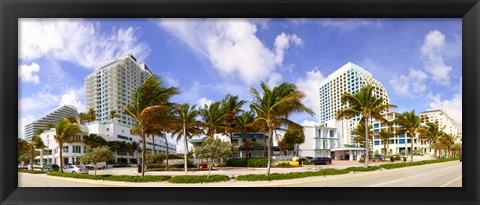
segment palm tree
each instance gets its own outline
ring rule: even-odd
[[[360,121],[364,123],[365,129],[365,162],[364,167],[367,168],[369,159],[369,132],[368,134],[369,120],[372,118],[387,123],[388,121],[383,117],[382,113],[390,108],[397,107],[392,104],[385,103],[383,98],[378,98],[374,96],[372,92],[375,88],[374,86],[370,85],[366,85],[360,89],[360,91],[354,94],[344,93],[341,97],[342,106],[346,104],[349,106],[337,112],[337,119],[345,118],[349,119],[356,116],[361,115],[362,117]]]
[[[224,118],[224,126],[225,132],[229,134],[230,143],[233,144],[233,132],[235,131],[236,119],[236,118],[243,110],[240,108],[247,102],[243,100],[239,100],[239,97],[228,94],[225,97],[222,101],[222,109],[224,109],[226,113],[226,115]],[[235,147],[231,146],[231,151],[233,155],[234,152],[233,148]]]
[[[439,123],[433,122],[428,122],[424,127],[424,132],[422,136],[422,139],[429,143],[434,149],[434,155],[436,159],[437,157],[437,144],[439,140],[439,138],[445,134],[444,131],[445,127],[444,125],[441,129],[438,124]]]
[[[64,161],[63,158],[63,147],[64,143],[72,142],[74,136],[79,135],[83,133],[79,125],[75,123],[71,123],[67,118],[63,118],[57,123],[56,128],[56,132],[54,136],[54,138],[58,144],[59,145],[60,163],[60,169],[63,174]]]
[[[454,146],[456,138],[458,137],[452,134],[445,134],[440,138],[440,142],[442,143],[446,150],[447,157],[450,157],[450,149]]]
[[[187,173],[187,162],[188,144],[188,140],[195,135],[199,135],[203,133],[201,128],[199,127],[203,124],[195,119],[199,116],[199,112],[200,111],[196,110],[196,105],[191,106],[187,103],[180,105],[179,109],[176,110],[175,114],[179,123],[174,124],[176,125],[175,130],[173,134],[177,136],[177,141],[184,139],[184,163],[185,173]]]
[[[74,116],[70,116],[66,118],[72,123],[78,123],[77,118]]]
[[[86,121],[88,122],[92,122],[96,120],[97,113],[96,112],[93,107],[91,107],[86,114]]]
[[[407,136],[410,138],[411,142],[411,150],[410,148],[411,156],[411,162],[413,162],[413,148],[414,138],[416,134],[421,134],[425,132],[424,128],[421,127],[421,122],[419,116],[415,115],[415,110],[411,110],[413,111],[409,111],[402,113],[404,114],[399,114],[395,120],[401,127],[399,130],[399,134],[407,133]]]
[[[158,132],[160,137],[161,135],[164,140],[165,140],[166,148],[166,160],[165,158],[166,166],[166,170],[168,170],[168,165],[169,145],[167,137],[167,132],[172,132],[174,128],[174,124],[176,121],[175,113],[177,108],[178,108],[178,105],[174,104],[173,104],[168,107],[168,109],[157,113],[157,115],[155,118],[158,124],[154,125]]]
[[[387,153],[387,149],[388,141],[392,136],[393,138],[394,132],[393,134],[392,129],[389,125],[387,128],[383,129],[380,130],[378,134],[375,135],[382,141],[384,145],[383,153],[383,155],[384,160]]]
[[[354,140],[355,142],[361,144],[361,146],[365,147],[365,142],[366,144],[365,138],[365,134],[366,132],[364,124],[363,123],[365,122],[359,122],[357,126],[351,133],[355,135]],[[372,125],[369,125],[368,128],[368,136],[371,140],[374,134]]]
[[[47,129],[56,128],[54,127],[56,126],[51,123],[47,123],[46,126]]]
[[[129,142],[123,141],[119,141],[117,149],[117,154],[120,153],[120,158],[122,162],[120,163],[123,163],[123,154],[121,153],[125,153],[129,151],[130,146]],[[128,164],[128,160],[127,158],[127,162]]]
[[[298,124],[288,119],[289,114],[306,112],[311,115],[315,115],[313,111],[302,104],[301,100],[306,96],[302,91],[297,90],[297,88],[294,84],[286,83],[285,82],[277,86],[272,89],[262,81],[260,85],[262,87],[263,93],[261,94],[253,87],[250,89],[254,99],[250,106],[251,110],[255,112],[257,116],[254,123],[264,125],[264,129],[268,129],[269,136],[268,143],[268,162],[266,175],[268,176],[270,172],[273,135],[280,126],[288,126],[294,129],[301,129],[302,127]]]
[[[130,143],[129,146],[128,152],[131,153],[135,153],[135,151],[141,151],[140,143],[135,141],[134,141]],[[137,162],[138,164],[138,161]]]
[[[18,138],[18,144],[17,146],[18,154],[17,158],[18,162],[23,161],[22,159],[21,161],[22,156],[28,153],[29,152],[28,141],[25,140],[21,138]]]
[[[88,122],[87,118],[88,120],[87,114],[83,112],[79,112],[81,113],[78,113],[77,117],[80,124],[84,124],[87,120]]]
[[[46,147],[42,140],[40,136],[36,135],[33,135],[31,141],[28,142],[28,145],[30,153],[30,162],[31,170],[33,170],[33,163],[35,155],[35,150],[38,149],[43,149]]]
[[[119,117],[119,116],[116,110],[111,110],[109,113],[109,117],[113,122],[114,119]]]
[[[91,133],[91,134],[83,136],[83,143],[88,147],[93,148],[106,145],[109,143],[102,137],[101,136],[94,133]]]
[[[223,109],[222,110],[221,103],[219,102],[215,102],[207,106],[205,103],[204,107],[199,109],[199,114],[202,119],[202,124],[201,126],[205,129],[205,133],[207,137],[209,140],[213,140],[214,136],[217,132],[217,130],[221,130],[224,126],[223,124],[225,121],[225,117],[227,116],[227,112]]]
[[[249,132],[255,131],[254,126],[255,116],[253,112],[251,111],[247,111],[236,117],[236,122],[235,129],[243,135],[244,139],[243,138],[246,158],[248,158],[248,151],[250,143],[247,137]]]
[[[151,76],[133,93],[132,98],[133,103],[124,107],[125,112],[137,120],[138,130],[140,136],[142,140],[142,178],[144,175],[145,163],[146,141],[146,131],[152,128],[151,124],[154,122],[153,118],[157,112],[164,110],[168,108],[166,105],[172,96],[179,93],[177,87],[164,88],[162,81],[155,75]]]

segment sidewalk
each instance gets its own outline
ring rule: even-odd
[[[332,165],[308,165],[303,167],[287,168],[282,168],[272,167],[269,173],[284,173],[297,172],[314,171],[331,168],[336,169],[342,169],[350,167],[360,167],[365,164],[357,161],[339,160],[332,160]],[[230,177],[237,177],[238,175],[253,174],[266,174],[267,168],[239,167],[214,167],[215,170],[211,170],[211,175],[226,175]],[[97,170],[97,175],[111,174],[112,175],[142,175],[137,172],[137,167],[128,167],[126,168],[112,168],[104,170]],[[145,175],[168,175],[172,176],[179,175],[208,175],[208,170],[204,171],[189,171],[187,174],[183,171],[154,171],[146,172]],[[375,166],[383,164],[390,164],[393,162],[387,161],[381,162],[370,162],[368,166]],[[431,159],[431,157],[425,156],[414,156],[414,161],[418,161]],[[398,160],[392,163],[399,163],[403,162],[403,160]],[[411,158],[407,157],[407,162],[409,162]],[[93,174],[93,171],[90,171],[90,174]]]

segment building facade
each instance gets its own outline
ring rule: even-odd
[[[109,113],[114,110],[117,111],[118,117],[117,122],[128,127],[134,127],[136,121],[123,110],[124,106],[132,103],[132,93],[151,75],[153,75],[149,67],[144,63],[137,63],[136,59],[131,53],[122,57],[116,59],[95,70],[94,72],[85,78],[86,90],[86,100],[88,107],[94,108],[97,114],[97,121],[102,122],[109,121]]]
[[[448,134],[451,134],[456,136],[457,138],[455,142],[456,143],[461,143],[462,141],[462,130],[458,124],[457,122],[456,122],[442,110],[431,110],[422,112],[419,114],[421,121],[422,125],[426,125],[426,123],[431,122],[436,123],[438,124],[440,129],[444,127],[445,127],[443,131]]]
[[[130,134],[130,128],[121,124],[114,122],[107,123],[101,122],[94,122],[84,125],[80,125],[81,129],[84,133],[74,137],[74,142],[64,144],[62,156],[65,164],[80,164],[79,158],[85,155],[85,145],[82,141],[83,139],[83,135],[96,134],[102,137],[107,141],[117,141],[136,142],[140,143],[140,147],[142,147],[142,141],[140,136]],[[55,129],[53,128],[42,133],[40,136],[46,146],[46,148],[40,152],[40,156],[35,157],[36,163],[42,164],[49,163],[60,164],[59,152],[60,152],[58,143],[54,140]],[[155,144],[155,152],[165,154],[166,152],[166,148],[165,139],[157,137],[153,138],[149,138],[147,138],[146,151],[147,155],[153,153],[153,147]],[[118,163],[128,163],[135,164],[141,162],[141,152],[137,151],[129,153],[125,153],[115,152],[115,161]],[[168,146],[169,148],[169,154],[176,154],[176,144],[169,142]]]
[[[35,132],[39,129],[41,129],[46,130],[48,124],[55,125],[60,121],[60,119],[74,116],[75,118],[77,115],[77,110],[75,106],[70,105],[66,105],[57,108],[53,110],[47,114],[41,117],[29,124],[25,126],[25,134],[24,139],[30,141]]]

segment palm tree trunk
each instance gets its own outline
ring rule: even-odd
[[[146,162],[145,163],[146,155],[146,142],[145,137],[146,139],[145,134],[143,128],[141,130],[142,146],[143,150],[142,148],[142,155],[141,172],[142,172],[141,176],[144,177]]]
[[[207,178],[208,180],[210,177],[210,173],[212,169],[213,165],[213,159],[211,159],[210,162],[209,170]]]
[[[169,166],[168,162],[169,148],[167,137],[166,130],[164,130],[164,134],[166,145],[166,169],[168,172],[168,164]]]
[[[157,154],[157,152],[155,148],[155,136],[156,135],[152,134],[152,139],[153,149],[153,153],[156,154]]]
[[[33,170],[33,166],[34,154],[34,148],[35,147],[31,146],[31,150],[30,163],[31,170]]]
[[[267,157],[268,155],[267,171],[266,176],[269,176],[270,172],[271,164],[271,153],[272,145],[273,133],[272,129],[269,128],[269,133],[268,146],[268,150]]]
[[[369,136],[368,121],[368,117],[364,116],[365,117],[364,121],[365,129],[365,158],[364,167],[367,168],[368,168],[369,154]]]
[[[64,162],[63,159],[63,143],[59,143],[60,153],[59,151],[60,168],[60,172],[63,173]]]
[[[184,165],[185,173],[187,173],[188,172],[187,167],[187,156],[188,148],[186,132],[186,123],[184,119],[183,123],[183,127],[184,141]]]
[[[384,160],[387,153],[387,149],[386,144],[387,146],[386,141],[384,141],[384,151],[383,156]]]
[[[411,138],[411,151],[410,149],[411,155],[411,162],[413,162],[413,149],[414,137],[415,133],[410,134],[412,135]]]
[[[230,144],[233,145],[233,132],[230,132]],[[234,150],[233,146],[231,146],[232,157],[234,160],[235,157]]]

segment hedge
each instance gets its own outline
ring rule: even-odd
[[[234,159],[230,159],[226,161],[227,166],[232,167],[267,167],[268,163],[268,159],[266,158],[248,158],[250,159],[242,158],[238,158]]]
[[[206,175],[178,175],[180,176],[175,176],[168,180],[169,183],[204,183],[219,182],[228,181],[231,179],[227,176],[223,175],[211,175],[209,179],[208,180]]]
[[[19,169],[18,172],[33,174],[45,174],[45,172],[37,170],[33,170]]]
[[[166,168],[166,164],[146,164],[147,168]],[[184,168],[184,164],[169,164],[169,168]],[[198,167],[192,164],[187,164],[187,168],[195,168]]]
[[[173,177],[169,176],[147,176],[141,177],[141,176],[119,175],[92,175],[88,174],[70,173],[51,172],[46,175],[55,176],[73,178],[81,179],[100,180],[114,181],[135,182],[157,182],[166,181]]]

